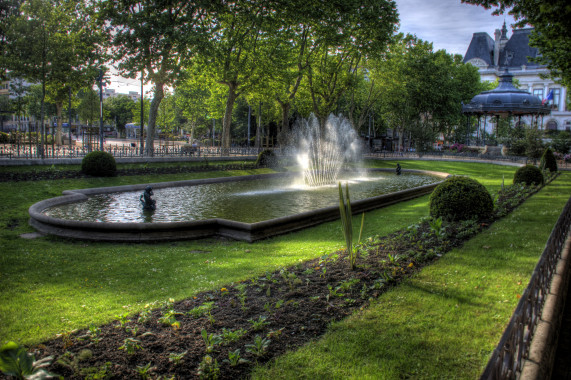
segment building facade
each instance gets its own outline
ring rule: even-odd
[[[505,22],[502,29],[496,29],[493,39],[485,32],[474,33],[472,39],[464,57],[464,62],[477,66],[482,80],[492,82],[499,78],[500,69],[506,68],[514,77],[514,81],[518,84],[520,89],[525,90],[544,101],[549,96],[548,102],[551,107],[551,114],[541,120],[543,130],[562,131],[571,131],[571,112],[568,108],[567,103],[568,92],[566,87],[548,78],[549,71],[546,67],[530,60],[539,56],[538,49],[529,46],[529,38],[532,28],[515,29],[509,38]],[[531,121],[523,118],[523,122],[530,125]]]

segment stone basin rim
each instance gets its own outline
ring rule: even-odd
[[[61,237],[92,241],[143,242],[186,240],[217,236],[250,242],[310,227],[339,218],[339,209],[337,205],[253,223],[248,223],[219,218],[192,221],[141,223],[130,222],[122,223],[79,221],[51,217],[42,212],[48,208],[64,204],[85,201],[89,195],[143,190],[150,185],[154,189],[250,180],[291,176],[299,176],[299,173],[278,173],[164,182],[70,190],[64,190],[61,196],[39,201],[29,208],[30,219],[29,224],[40,232]],[[430,193],[442,180],[435,183],[351,202],[352,210],[354,214],[383,207]],[[402,169],[402,173],[417,173],[446,178],[450,174],[441,172],[409,169]],[[372,172],[394,172],[394,169],[366,169]]]

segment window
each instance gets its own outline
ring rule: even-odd
[[[550,120],[546,125],[546,129],[550,131],[557,131],[557,122],[554,120]]]
[[[552,91],[553,91],[553,96],[552,100],[549,101],[549,105],[550,105],[552,109],[558,109],[559,107],[561,95],[561,90],[558,88],[553,88],[549,90]]]
[[[541,100],[543,100],[543,89],[534,89],[533,91],[533,95],[537,97]]]

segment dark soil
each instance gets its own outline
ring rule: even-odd
[[[488,220],[477,222],[445,223],[440,227],[426,220],[386,237],[372,237],[360,246],[355,270],[351,270],[346,252],[336,252],[240,283],[231,285],[174,303],[165,300],[163,304],[150,305],[143,313],[128,316],[106,325],[74,332],[43,343],[32,348],[36,358],[54,357],[48,370],[67,379],[102,378],[122,379],[141,378],[140,371],[147,365],[150,378],[172,378],[181,379],[198,378],[201,370],[203,378],[238,379],[247,377],[255,363],[266,363],[281,355],[323,335],[330,323],[341,319],[367,306],[369,302],[431,263],[453,248],[458,246],[494,221],[512,210],[537,189],[509,187],[498,199],[494,215]],[[235,365],[228,363],[229,354],[237,351],[246,362]],[[261,345],[266,338],[267,348],[256,351],[251,348],[257,336]],[[203,333],[217,335],[209,345],[204,342]],[[134,348],[131,354],[124,349],[130,340]],[[228,339],[231,332],[238,336],[241,330],[244,334],[235,340]],[[258,330],[254,326],[253,321],[261,321]],[[177,362],[173,354],[181,354]]]

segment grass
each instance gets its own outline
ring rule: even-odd
[[[338,222],[328,223],[302,231],[250,244],[242,242],[210,239],[175,243],[143,244],[88,243],[47,237],[31,240],[21,239],[20,234],[33,231],[27,224],[29,206],[39,200],[60,195],[64,189],[94,187],[256,173],[262,170],[112,178],[0,183],[3,199],[0,212],[0,344],[10,339],[27,344],[38,343],[61,332],[111,321],[115,315],[141,310],[148,302],[187,298],[203,290],[212,289],[342,248],[343,240]],[[459,250],[453,251],[409,281],[383,296],[361,313],[332,326],[326,337],[280,359],[275,367],[259,370],[258,377],[307,377],[330,378],[345,377],[372,378],[431,377],[448,378],[477,376],[508,320],[527,281],[553,225],[571,190],[571,175],[565,174],[503,220]],[[412,224],[428,213],[428,196],[366,213],[364,236],[383,235]],[[472,163],[399,161],[404,168],[438,170],[475,177],[493,192],[500,188],[503,175],[511,179],[516,168]],[[394,167],[396,162],[374,161],[370,165]],[[524,230],[526,239],[520,239]]]

